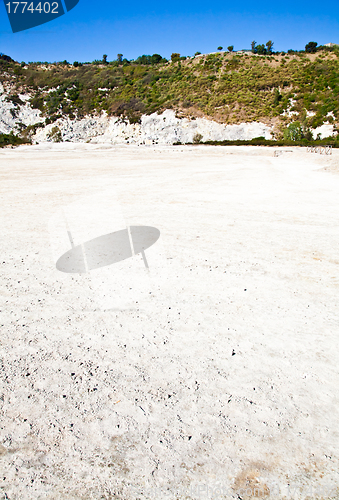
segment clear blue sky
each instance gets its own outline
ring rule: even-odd
[[[182,55],[193,55],[197,50],[203,53],[215,51],[220,44],[225,48],[229,45],[234,45],[235,49],[249,48],[252,40],[262,43],[273,40],[275,50],[302,49],[308,41],[315,41],[319,44],[330,42],[339,42],[339,3],[329,0],[323,4],[312,0],[274,2],[246,0],[239,2],[226,1],[176,0],[167,3],[157,0],[114,2],[110,0],[99,0],[95,2],[87,0],[80,0],[78,5],[67,14],[51,22],[29,30],[13,34],[6,13],[4,2],[0,0],[0,51],[19,61],[58,61],[66,59],[70,62],[99,60],[105,52],[110,60],[116,59],[116,53],[121,53],[128,59],[133,59],[140,55],[158,53],[165,57],[169,58],[172,52],[178,52]]]

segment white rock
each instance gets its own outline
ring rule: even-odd
[[[334,128],[332,124],[330,124],[326,123],[318,127],[312,131],[313,137],[315,139],[317,138],[318,134],[320,135],[320,139],[327,138],[325,137],[330,137],[334,135]]]
[[[191,142],[196,134],[200,134],[203,141],[212,140],[248,140],[260,136],[270,139],[272,129],[264,124],[255,122],[236,125],[226,125],[202,118],[192,120],[185,118],[177,118],[173,110],[167,110],[160,114],[154,113],[150,115],[142,115],[140,124],[133,124],[116,117],[108,117],[106,112],[99,116],[71,120],[67,118],[62,118],[42,129],[38,130],[34,138],[36,142],[43,142],[51,140],[48,136],[52,128],[57,126],[61,132],[63,141],[80,142],[90,141],[96,143],[129,144],[155,144],[168,145],[178,142],[186,143]]]

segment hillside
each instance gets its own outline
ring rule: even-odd
[[[31,63],[27,65],[4,60],[0,60],[0,72],[3,91],[0,111],[7,109],[13,118],[13,133],[30,138],[38,129],[57,122],[54,128],[54,140],[63,140],[57,129],[61,119],[73,121],[101,115],[124,118],[131,125],[140,123],[142,116],[173,110],[177,118],[200,119],[204,118],[220,124],[230,125],[256,122],[270,127],[272,139],[315,139],[320,130],[320,136],[336,134],[336,124],[339,117],[339,50],[333,49],[310,54],[304,52],[263,56],[237,53],[217,53],[174,62],[160,62],[156,64],[137,64],[133,62],[98,64],[90,63],[77,66],[64,63]],[[28,126],[25,120],[19,121],[24,106],[26,111],[34,107],[35,118]],[[2,132],[9,132],[9,125]]]

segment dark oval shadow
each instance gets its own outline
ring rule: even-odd
[[[83,273],[119,262],[128,258],[135,254],[141,253],[155,243],[160,236],[160,231],[156,228],[148,226],[130,226],[131,239],[133,244],[133,252],[130,244],[130,240],[127,228],[125,229],[104,235],[88,241],[72,248],[60,257],[56,263],[56,268],[60,271],[68,273]]]

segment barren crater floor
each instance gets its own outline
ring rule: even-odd
[[[338,364],[339,174],[339,151],[324,157],[295,147],[275,158],[273,148],[237,147],[143,147],[61,143],[0,150],[1,233],[0,322],[1,332],[0,497],[12,500],[145,499],[253,498],[259,490],[261,498],[291,498],[291,487],[295,498],[338,498],[339,476],[338,469]],[[101,237],[100,193],[111,194],[127,225],[142,225],[160,230],[160,238],[147,252],[148,270],[140,254],[102,269],[99,276],[58,272],[52,247],[58,236],[53,217],[64,207],[76,206],[83,199],[97,200],[92,210],[68,220],[75,245],[83,243],[77,224],[82,217],[82,231],[86,231],[87,217]],[[93,225],[97,213],[99,226]]]

